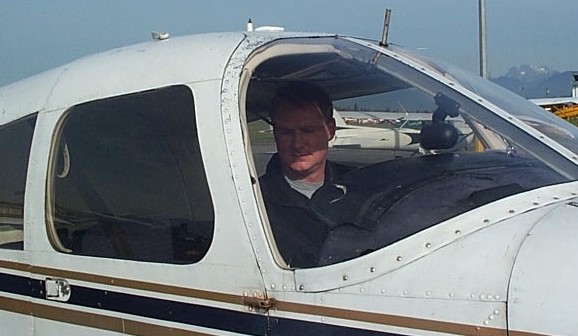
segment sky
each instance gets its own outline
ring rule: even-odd
[[[282,26],[288,31],[302,31],[335,33],[373,39],[381,39],[385,8],[392,9],[388,41],[453,64],[475,73],[479,73],[478,24],[478,0],[155,0],[0,0],[0,87],[7,84],[87,55],[123,46],[150,40],[152,31],[169,32],[171,37],[199,33],[245,30],[247,19],[252,18],[255,27],[267,25]],[[491,77],[497,77],[506,73],[510,67],[524,64],[545,65],[556,71],[578,71],[578,0],[486,0],[488,68]]]

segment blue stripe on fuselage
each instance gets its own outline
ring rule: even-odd
[[[227,309],[149,297],[93,288],[72,285],[70,299],[66,302],[58,303],[64,308],[71,305],[96,309],[104,311],[110,311],[166,321],[238,333],[256,335],[301,335],[330,336],[362,335],[366,336],[379,335],[398,335],[361,329],[287,318],[275,317],[270,317],[260,314],[235,311]],[[32,279],[22,276],[0,273],[0,291],[19,295],[45,299],[43,292],[44,288],[44,281]]]

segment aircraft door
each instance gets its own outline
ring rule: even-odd
[[[215,113],[219,102],[212,103],[211,97],[219,91],[219,81],[201,83],[193,88],[182,85],[168,87],[80,104],[64,112],[43,115],[45,125],[54,125],[55,132],[42,134],[52,141],[51,155],[46,160],[48,175],[46,194],[46,227],[39,227],[34,231],[33,276],[42,286],[42,296],[35,300],[35,327],[37,335],[72,334],[82,330],[82,334],[114,335],[122,333],[149,335],[195,332],[218,334],[224,331],[259,334],[265,330],[267,319],[261,315],[249,312],[243,301],[243,293],[262,292],[262,282],[242,225],[234,225],[240,216],[235,197],[219,197],[234,194],[234,186],[221,176],[229,174],[225,150],[213,143],[210,154],[203,146],[210,135],[200,128],[210,129],[212,138],[219,129],[218,118],[205,119],[203,113]]]

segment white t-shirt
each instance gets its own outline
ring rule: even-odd
[[[316,182],[308,182],[300,180],[292,180],[285,176],[285,178],[288,183],[290,187],[304,195],[310,199],[316,190],[320,188],[323,185],[324,181]]]

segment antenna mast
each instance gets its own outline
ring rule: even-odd
[[[380,42],[380,45],[386,47],[388,46],[388,42],[387,41],[388,37],[389,25],[391,14],[391,9],[386,9],[384,19],[384,24],[383,29],[382,38]]]
[[[487,61],[487,39],[486,34],[487,36],[486,17],[486,0],[479,0],[479,44],[480,72],[480,76],[484,78],[488,78]]]

